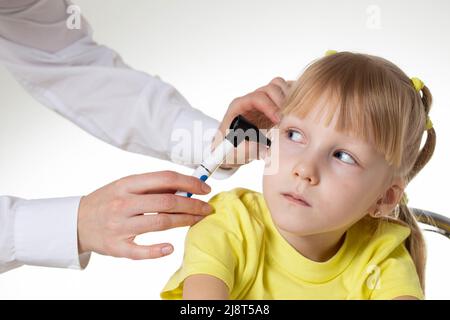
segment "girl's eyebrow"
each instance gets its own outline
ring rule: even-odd
[[[305,125],[303,119],[298,119],[300,118],[289,116],[291,117],[284,117],[280,123],[280,127],[285,126],[285,127],[292,126],[300,128],[303,128]]]
[[[302,121],[302,119],[298,117],[290,115],[285,115],[282,119],[280,123],[281,125],[284,122],[289,121],[293,121],[295,122]]]

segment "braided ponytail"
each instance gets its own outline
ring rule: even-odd
[[[436,135],[435,131],[433,127],[429,128],[426,128],[427,136],[425,143],[414,164],[407,176],[407,182],[411,181],[417,174],[428,162],[432,156],[434,152],[436,141]],[[428,120],[428,115],[431,108],[432,100],[432,96],[428,88],[425,85],[422,89],[422,95],[421,100],[424,107],[427,118]]]
[[[404,223],[411,229],[411,234],[405,242],[405,245],[409,252],[415,264],[416,268],[422,288],[425,292],[425,276],[426,250],[425,241],[420,228],[414,215],[407,205],[406,201],[401,201],[398,206],[398,210],[395,218]],[[416,160],[412,168],[406,177],[408,182],[412,180],[430,160],[434,152],[436,141],[436,133],[432,126],[426,128],[427,137],[424,145],[420,151]],[[425,85],[422,89],[422,95],[421,100],[428,120],[429,120],[428,116],[431,106],[432,100],[432,96],[428,88]]]

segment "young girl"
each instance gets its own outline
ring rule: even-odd
[[[329,55],[313,63],[293,85],[282,112],[283,118],[277,128],[280,139],[273,139],[271,149],[266,160],[279,159],[279,168],[276,174],[264,174],[262,194],[244,188],[218,194],[209,201],[216,212],[193,226],[187,234],[183,266],[171,277],[161,294],[162,298],[173,299],[423,299],[425,257],[424,242],[417,224],[406,204],[403,190],[431,158],[435,144],[435,132],[428,117],[431,103],[431,94],[418,78],[410,79],[395,65],[384,59],[369,55],[344,52]],[[421,140],[425,132],[426,140],[421,149]]]

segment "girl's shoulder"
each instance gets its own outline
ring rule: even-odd
[[[353,226],[350,230],[351,243],[354,251],[358,252],[358,256],[362,259],[366,258],[372,262],[370,263],[379,263],[397,253],[399,250],[406,253],[406,250],[404,244],[411,232],[410,228],[402,224],[395,221],[387,220],[378,220],[371,218],[364,218]]]
[[[352,236],[356,242],[364,243],[366,245],[370,244],[396,247],[401,244],[407,239],[411,232],[409,227],[399,222],[392,220],[380,220],[372,218],[363,218],[351,228]]]
[[[217,214],[224,218],[239,219],[237,220],[247,219],[256,220],[262,222],[267,210],[263,195],[259,192],[244,188],[236,188],[231,190],[219,193],[215,195],[209,200],[209,204],[214,208],[213,214]]]
[[[352,280],[355,276],[364,285],[359,287],[366,292],[362,295],[373,299],[391,299],[395,297],[408,295],[423,299],[423,294],[414,263],[405,245],[405,241],[411,233],[410,228],[395,221],[384,220],[378,221],[371,218],[362,220],[352,228],[352,245],[354,256],[349,273]]]
[[[231,201],[234,202],[241,202],[247,206],[253,204],[251,203],[263,195],[259,192],[245,188],[235,188],[228,191],[224,191],[217,194],[212,197],[209,201],[210,204],[219,204],[223,202],[227,203]]]
[[[208,202],[213,208],[213,212],[196,224],[190,229],[189,234],[211,234],[212,231],[214,234],[221,233],[226,233],[240,239],[251,237],[258,237],[262,236],[264,225],[262,217],[265,216],[263,212],[264,208],[260,205],[263,200],[262,194],[255,191],[243,188],[236,188],[229,191],[219,193],[213,196]]]

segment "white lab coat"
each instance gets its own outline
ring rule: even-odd
[[[194,130],[194,121],[200,121],[204,130],[210,133],[209,138],[203,141],[201,136],[193,139],[192,150],[203,150],[210,147],[210,142],[219,123],[191,106],[175,88],[156,77],[134,70],[127,66],[116,52],[93,41],[91,29],[84,19],[80,30],[71,30],[66,27],[67,14],[66,9],[70,2],[61,0],[0,0],[0,63],[5,66],[31,95],[43,104],[103,141],[123,149],[191,166],[199,162],[186,158],[186,154],[171,154],[175,144],[170,140],[173,129],[187,129],[191,134]],[[79,256],[77,245],[77,214],[80,196],[52,199],[28,200],[6,196],[0,196],[0,273],[24,264],[68,268],[85,268],[89,259],[89,253]],[[215,177],[224,178],[235,171],[216,172]]]

